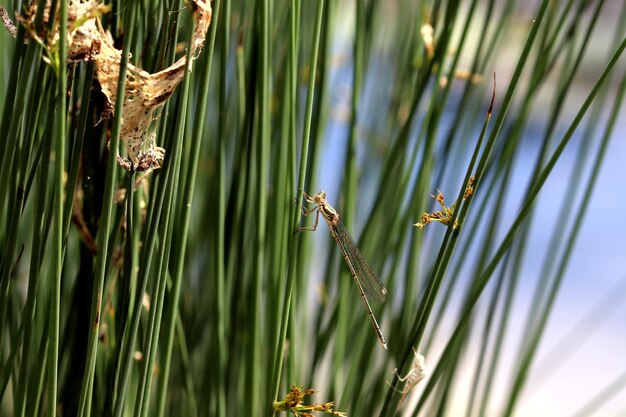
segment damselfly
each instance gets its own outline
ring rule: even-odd
[[[305,216],[313,212],[316,212],[315,222],[313,226],[306,227],[302,227],[298,230],[311,231],[315,231],[317,227],[320,213],[329,226],[331,235],[335,239],[339,246],[353,278],[356,283],[377,336],[384,349],[387,349],[387,344],[369,303],[367,297],[368,296],[381,303],[385,301],[387,293],[386,289],[371,267],[360,252],[346,228],[340,220],[340,217],[336,210],[326,201],[326,195],[323,190],[313,196],[303,193],[305,201],[317,205],[313,208],[309,209],[303,206],[302,212]]]

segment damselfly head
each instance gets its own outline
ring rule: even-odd
[[[323,203],[327,200],[325,200],[326,195],[325,191],[321,191],[317,193],[312,197],[312,198],[314,202],[318,204]]]

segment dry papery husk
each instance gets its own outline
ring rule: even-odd
[[[127,170],[136,170],[143,171],[160,167],[166,151],[155,144],[156,132],[152,127],[159,114],[158,110],[172,95],[177,86],[183,80],[186,57],[184,56],[171,66],[161,71],[151,74],[129,63],[127,70],[126,86],[120,136],[127,149],[127,157],[117,157],[121,166]],[[102,28],[100,17],[109,11],[109,7],[96,0],[79,1],[71,0],[68,6],[68,28],[67,33],[68,51],[67,62],[75,62],[80,60],[95,61],[95,78],[106,98],[107,109],[102,117],[110,117],[115,107],[117,88],[122,52],[114,47],[111,39]],[[194,0],[191,4],[195,19],[195,25],[191,50],[192,60],[197,57],[204,43],[205,36],[211,21],[212,10],[209,2]],[[59,13],[55,13],[56,19],[54,30],[43,36],[36,33],[35,20],[37,5],[34,1],[23,17],[18,15],[18,20],[25,26],[30,37],[41,43],[50,51],[55,51],[59,40]],[[48,0],[44,16],[44,23],[49,20],[50,3]],[[9,33],[16,31],[7,22],[7,18],[2,18]]]

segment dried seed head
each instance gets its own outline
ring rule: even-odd
[[[156,145],[155,123],[159,115],[158,110],[171,96],[184,77],[186,57],[183,57],[171,66],[161,71],[151,74],[132,65],[128,64],[121,129],[120,133],[122,142],[126,145],[127,157],[118,157],[118,161],[124,169],[144,171],[160,167],[166,151]],[[105,33],[100,23],[100,16],[109,11],[110,7],[103,5],[99,0],[71,0],[68,9],[68,61],[89,60],[95,63],[95,78],[106,98],[107,108],[102,117],[111,117],[115,106],[122,52],[113,46],[113,42]],[[195,59],[202,48],[211,19],[212,11],[209,3],[203,0],[192,0],[192,9],[195,16],[195,25],[193,39],[191,43],[191,56]],[[21,19],[30,36],[46,47],[49,54],[53,54],[57,48],[59,37],[59,13],[55,13],[56,21],[52,31],[42,34],[38,34],[35,27],[35,19],[38,3],[34,1]],[[15,27],[5,13],[0,15],[8,31]],[[49,21],[51,2],[47,1],[43,15],[45,23]]]

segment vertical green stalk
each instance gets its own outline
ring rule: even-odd
[[[24,29],[22,25],[19,25],[15,48],[12,57],[12,61],[0,127],[0,132],[9,132],[5,139],[0,142],[0,151],[2,156],[0,168],[0,192],[3,195],[9,195],[8,186],[8,181],[11,176],[11,169],[14,143],[16,136],[10,132],[17,132],[17,127],[21,118],[14,109],[23,108],[23,101],[25,97],[25,85],[26,78],[23,74],[22,66],[37,62],[40,58],[40,48],[32,46],[29,50],[21,46],[24,40]],[[4,223],[0,228],[0,249],[4,250],[6,236],[2,235],[6,232]],[[3,202],[0,205],[0,218],[5,218],[6,214],[5,210],[10,208],[7,203]],[[36,49],[37,51],[37,61],[32,61],[30,57]],[[0,284],[2,284],[3,276],[0,276]],[[27,58],[23,55],[28,51]],[[0,266],[2,266],[4,260],[1,261]]]
[[[217,0],[213,5],[213,13],[207,51],[205,53],[207,57],[203,64],[203,77],[200,83],[200,95],[198,99],[198,110],[193,129],[193,137],[191,142],[190,161],[188,166],[182,203],[182,210],[177,227],[181,236],[174,265],[173,285],[171,291],[171,298],[167,311],[165,328],[167,332],[163,364],[162,379],[158,397],[157,416],[162,417],[165,413],[165,404],[170,370],[174,336],[174,331],[179,320],[178,313],[178,306],[182,281],[190,220],[192,199],[194,190],[205,119],[202,115],[206,114],[207,102],[211,72],[213,54],[220,12],[221,1]],[[225,396],[223,384],[218,388],[218,416],[225,416]],[[222,333],[218,332],[219,343],[225,343],[222,318],[218,317],[218,321],[222,326]],[[223,294],[217,297],[217,301],[223,303]],[[195,392],[188,392],[189,397],[194,397]],[[220,375],[223,375],[223,365],[220,369]],[[223,403],[220,408],[220,398]],[[219,242],[223,242],[220,238]]]
[[[31,289],[36,287],[29,281],[29,297],[24,310],[17,302],[11,287],[19,281],[17,268],[21,254],[15,255],[19,244],[27,240],[19,225],[28,225],[31,216],[23,217],[25,206],[36,170],[31,168],[29,175],[29,163],[33,163],[33,151],[37,148],[37,155],[41,156],[43,148],[38,132],[43,120],[50,122],[47,131],[52,132],[55,139],[64,135],[59,129],[58,120],[64,109],[58,108],[56,132],[53,127],[55,100],[54,94],[48,99],[47,79],[48,69],[40,62],[42,46],[32,43],[28,46],[23,45],[24,31],[20,25],[12,66],[9,89],[6,99],[2,123],[3,133],[0,146],[4,160],[0,172],[0,189],[5,197],[0,204],[0,217],[4,220],[0,226],[0,330],[0,399],[4,395],[11,373],[16,376],[12,378],[14,401],[19,414],[24,391],[17,382],[18,366],[22,375],[28,362],[24,353],[28,351],[26,345],[20,353],[19,347],[24,334],[31,335],[32,327],[26,319],[34,309],[33,293]],[[64,150],[65,142],[55,143],[55,163],[60,161],[63,172],[63,153],[59,154],[57,146]],[[48,117],[39,117],[41,113],[37,110],[45,107],[51,110]],[[56,291],[60,282],[60,274],[50,281]],[[50,164],[34,162],[43,171],[49,171]],[[21,322],[18,333],[13,332],[19,318]],[[11,347],[8,356],[3,355],[5,347]],[[53,176],[57,172],[59,164],[54,164]],[[49,295],[58,299],[58,290]],[[58,359],[58,342],[54,347]],[[63,90],[62,85],[56,84],[57,90]],[[64,234],[60,231],[55,230],[55,236]],[[58,196],[56,189],[51,202]],[[20,317],[17,313],[18,309],[24,314]],[[53,246],[54,250],[64,245]],[[59,104],[59,93],[55,101]],[[57,81],[62,77],[57,73]],[[48,147],[47,155],[52,155]],[[55,186],[59,182],[49,182]],[[59,207],[58,199],[54,207]],[[48,222],[48,230],[53,228]],[[59,307],[52,313],[58,313]],[[58,339],[58,331],[54,336]],[[56,392],[56,384],[52,389]]]
[[[303,132],[303,137],[300,156],[300,165],[298,177],[297,203],[293,213],[293,229],[297,230],[300,223],[303,193],[307,171],[307,166],[311,129],[312,114],[318,54],[319,49],[325,0],[319,0],[317,8],[313,41],[311,50],[310,65]],[[297,234],[291,243],[289,255],[289,271],[285,291],[285,300],[282,314],[280,338],[276,346],[277,351],[274,362],[274,401],[278,398],[281,377],[284,348],[283,350],[289,319],[293,286],[298,266],[297,254],[298,250],[299,238]],[[291,48],[297,48],[297,33],[296,33],[298,18],[296,11],[300,9],[298,1],[292,1],[291,29]],[[297,53],[292,49],[289,68],[292,79],[291,85],[292,91],[290,95],[295,102],[297,81]]]
[[[258,202],[256,207],[258,216],[255,222],[257,226],[256,233],[254,274],[252,290],[253,304],[251,308],[253,316],[253,330],[252,330],[249,362],[252,367],[251,377],[248,385],[250,398],[249,407],[250,415],[254,414],[261,409],[261,349],[263,345],[261,333],[262,323],[260,319],[261,313],[261,284],[265,278],[266,228],[268,200],[267,195],[269,155],[270,126],[269,101],[270,55],[269,45],[270,27],[269,0],[262,0],[260,10],[261,33],[260,52],[261,68],[259,76],[260,83],[260,89],[258,97],[259,121],[258,133],[257,164],[258,170],[256,178]]]
[[[82,87],[82,95],[80,99],[81,110],[77,128],[76,127],[74,138],[74,145],[72,153],[70,157],[70,169],[68,175],[68,180],[67,185],[68,195],[66,196],[64,218],[64,239],[67,239],[71,222],[73,199],[78,176],[78,172],[81,159],[86,126],[89,114],[87,110],[91,94],[91,88],[95,65],[93,61],[89,61],[84,67],[85,76]]]
[[[124,248],[124,263],[123,278],[125,282],[120,288],[122,298],[120,312],[121,312],[120,321],[121,322],[128,318],[127,313],[131,290],[131,281],[133,278],[133,269],[136,263],[137,254],[136,247],[134,243],[134,237],[137,233],[137,227],[135,223],[136,218],[135,214],[136,208],[135,191],[136,171],[131,171],[126,176],[126,208],[125,212],[126,222],[126,232]],[[121,343],[120,339],[117,343]]]
[[[24,126],[29,119],[26,115],[17,113],[12,117],[8,126],[8,132],[3,139],[7,147],[0,170],[0,193],[6,196],[0,204],[0,218],[10,220],[0,225],[0,269],[0,330],[5,328],[7,316],[7,309],[10,304],[9,298],[12,281],[10,278],[14,271],[19,235],[19,226],[22,215],[25,198],[23,183],[26,173],[25,167],[28,159],[24,149],[25,145],[27,126]],[[36,100],[29,76],[30,72],[22,70],[22,74],[18,79],[17,96],[13,105],[17,108],[27,108]],[[41,48],[37,45],[28,46],[22,69],[40,65]],[[4,346],[5,337],[8,337],[8,332],[0,332],[0,346]],[[37,71],[40,75],[44,75],[42,71]],[[54,109],[55,105],[51,103],[50,107]]]
[[[98,237],[98,253],[95,266],[95,282],[93,288],[90,319],[89,340],[88,338],[86,363],[79,403],[79,416],[91,416],[91,407],[87,407],[91,402],[95,372],[102,305],[102,296],[106,271],[106,262],[108,255],[109,236],[112,224],[113,202],[113,196],[116,184],[117,170],[117,162],[116,157],[118,153],[125,91],[127,67],[130,55],[130,49],[135,23],[135,16],[136,4],[132,3],[126,10],[126,16],[124,28],[125,32],[120,67],[111,137],[109,145],[110,151],[108,160],[104,190],[103,206]]]
[[[355,29],[353,51],[351,111],[346,153],[344,162],[345,170],[343,193],[344,205],[341,212],[342,220],[349,230],[353,228],[356,209],[357,180],[356,151],[358,128],[359,105],[363,71],[363,51],[365,31],[364,6],[363,1],[357,0],[355,4]],[[350,295],[354,289],[352,279],[348,274],[348,269],[342,266],[339,272],[339,293],[338,310],[337,335],[334,352],[333,366],[334,372],[333,384],[339,387],[343,386],[344,382],[341,378],[343,368],[342,364],[346,358],[346,346],[349,339],[346,335],[350,334],[349,321],[352,317],[352,312],[354,305],[350,300],[354,300]],[[336,200],[339,202],[339,195]]]
[[[288,243],[292,234],[290,217],[286,214],[291,212],[293,202],[292,197],[295,184],[292,176],[288,175],[291,163],[288,151],[289,146],[293,139],[290,135],[290,115],[292,111],[290,100],[290,85],[291,79],[287,67],[290,53],[289,42],[286,42],[285,65],[278,65],[285,70],[280,83],[281,91],[274,94],[280,94],[282,106],[277,116],[276,131],[281,138],[273,144],[277,157],[276,163],[271,165],[272,189],[275,190],[274,199],[277,203],[271,211],[275,214],[269,217],[272,221],[269,234],[275,246],[271,254],[271,259],[268,270],[276,272],[269,275],[268,296],[276,300],[268,310],[268,328],[266,332],[269,336],[271,352],[275,352],[277,348],[274,344],[278,341],[280,332],[280,317],[285,299],[282,296],[282,290],[285,286],[287,275],[287,263]],[[295,362],[301,340],[294,340],[290,337],[290,360]],[[273,372],[267,372],[265,376],[265,385],[271,387],[273,383]],[[292,13],[287,6],[280,11],[288,16]],[[290,18],[285,18],[284,23],[287,31],[290,27]],[[298,366],[288,367],[292,372]],[[284,19],[279,16],[276,20],[280,22]],[[269,397],[272,391],[267,390]],[[294,380],[295,376],[289,379]]]
[[[48,370],[47,415],[51,417],[56,417],[58,381],[59,353],[59,340],[61,289],[61,281],[63,265],[63,239],[64,229],[63,225],[65,141],[67,110],[66,105],[67,73],[66,59],[67,55],[67,16],[68,0],[61,0],[60,9],[59,35],[57,61],[57,120],[56,139],[54,147],[55,156],[54,163],[54,190],[55,208],[53,218],[53,234],[52,239],[53,255],[53,270],[50,295],[50,327],[49,331]]]
[[[133,416],[147,416],[153,376],[154,365],[156,357],[165,292],[167,285],[168,274],[169,256],[172,243],[173,205],[177,197],[177,190],[180,167],[182,138],[177,135],[176,144],[170,147],[170,158],[167,163],[166,169],[171,171],[165,183],[165,190],[166,198],[162,220],[158,225],[160,236],[166,236],[170,239],[163,239],[160,243],[159,251],[157,255],[158,264],[156,274],[157,279],[152,294],[148,322],[142,351],[144,355],[141,365],[141,370]],[[184,116],[181,116],[182,121],[177,123],[184,123]]]
[[[153,365],[155,361],[159,337],[165,290],[167,285],[169,256],[171,246],[173,241],[172,232],[174,221],[174,203],[178,201],[178,181],[182,156],[182,149],[191,79],[190,72],[192,61],[191,46],[193,39],[194,27],[192,23],[187,29],[187,52],[183,83],[180,98],[179,109],[174,132],[174,143],[171,149],[171,158],[166,169],[172,170],[166,188],[168,197],[162,231],[162,236],[170,237],[161,241],[161,267],[159,273],[159,283],[155,288],[159,290],[151,305],[150,316],[151,327],[147,335],[147,344],[149,348],[144,350],[148,355],[144,368],[140,385],[140,393],[135,409],[140,411],[134,415],[147,417],[153,379],[152,374]],[[182,260],[178,260],[180,273],[174,284],[174,296],[177,301],[180,290],[180,284],[182,272]],[[177,306],[173,300],[170,304],[176,309],[171,311],[169,328],[173,335],[175,327],[175,313]]]
[[[227,94],[226,89],[230,44],[230,0],[224,0],[224,16],[222,20],[222,36],[220,66],[218,136],[217,174],[218,202],[218,208],[216,250],[216,284],[217,330],[217,368],[220,375],[224,375],[227,369],[226,362],[228,355],[226,345],[226,315],[224,302],[225,296],[225,250],[226,188],[226,163],[225,159],[227,135],[226,119],[227,111]],[[227,416],[226,397],[226,385],[220,381],[217,390],[217,416],[222,417]],[[216,8],[221,6],[220,0]],[[206,70],[210,75],[210,67]],[[215,42],[215,35],[211,40]]]
[[[15,409],[15,416],[24,417],[29,397],[28,387],[31,383],[30,381],[35,378],[37,368],[33,360],[35,355],[34,343],[37,334],[36,325],[36,315],[37,297],[40,280],[40,267],[43,256],[47,233],[44,227],[45,209],[49,188],[47,184],[47,169],[41,167],[38,172],[35,199],[35,220],[33,224],[33,251],[31,257],[28,285],[28,295],[22,318],[24,322],[30,324],[25,329],[23,348],[21,353],[22,357],[18,379],[19,383]],[[44,137],[40,140],[43,153],[50,154],[51,140]],[[43,102],[48,101],[45,93]],[[51,117],[47,116],[47,122],[50,123]],[[39,369],[40,374],[44,373]]]

